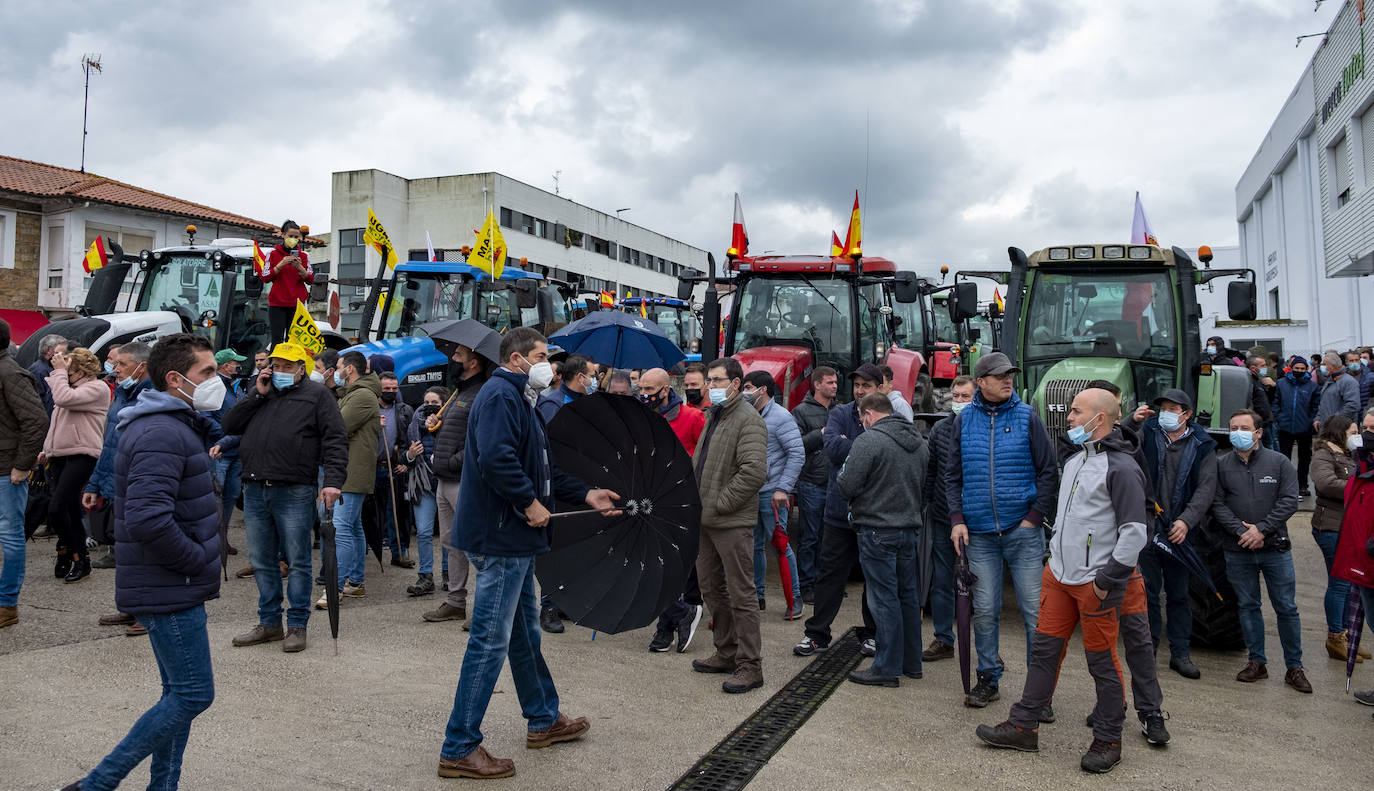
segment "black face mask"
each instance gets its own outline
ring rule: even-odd
[[[381,401],[385,404],[390,405],[395,404],[397,395],[395,392],[382,392],[380,396]]]
[[[421,417],[426,419],[431,416],[437,414],[441,408],[439,405],[426,404],[421,407],[420,411]]]
[[[686,395],[686,399],[690,404],[695,405],[702,403],[702,390],[698,388],[687,388],[685,391]]]

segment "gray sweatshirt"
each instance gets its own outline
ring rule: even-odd
[[[1286,522],[1294,515],[1300,502],[1299,489],[1296,472],[1291,462],[1280,453],[1260,446],[1251,452],[1248,462],[1234,451],[1221,456],[1217,463],[1217,491],[1212,513],[1225,550],[1243,552],[1236,540],[1247,530],[1243,522],[1254,524],[1265,536],[1264,550],[1289,549]]]
[[[854,440],[849,454],[836,479],[841,492],[850,504],[849,518],[852,528],[903,529],[919,529],[923,522],[922,484],[925,479],[928,452],[927,443],[913,424],[898,416],[892,415],[881,419]]]
[[[1147,543],[1145,476],[1134,456],[1136,441],[1133,434],[1124,434],[1119,427],[1102,439],[1085,444],[1081,450],[1066,460],[1061,478],[1055,527],[1050,543],[1050,571],[1059,582],[1073,586],[1095,583],[1106,591],[1123,588],[1134,571],[1139,553]]]

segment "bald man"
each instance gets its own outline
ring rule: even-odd
[[[1081,447],[1065,463],[1061,481],[1050,560],[1043,572],[1040,613],[1031,651],[1032,655],[1022,699],[1013,705],[1008,720],[994,726],[978,726],[976,735],[990,746],[1038,752],[1038,714],[1052,698],[1068,641],[1081,621],[1087,663],[1097,691],[1092,744],[1080,762],[1084,772],[1106,773],[1120,763],[1124,686],[1116,650],[1122,610],[1144,610],[1144,587],[1135,563],[1147,540],[1145,478],[1133,455],[1135,440],[1115,427],[1120,407],[1112,392],[1092,387],[1077,394],[1068,413],[1069,439]]]
[[[662,367],[645,370],[640,376],[638,398],[668,421],[674,433],[690,455],[694,452],[705,424],[704,413],[682,400],[670,386],[669,374]],[[666,652],[676,636],[677,652],[684,652],[692,640],[702,615],[702,601],[694,565],[685,584],[683,596],[661,614],[655,634],[650,643],[650,650],[654,652]]]

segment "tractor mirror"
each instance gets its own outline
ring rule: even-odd
[[[947,300],[950,317],[953,323],[959,324],[978,315],[977,302],[978,298],[977,283],[964,281],[955,284]]]
[[[1075,292],[1077,297],[1091,300],[1097,297],[1098,293],[1095,285],[1091,284],[1082,284],[1077,286]]]
[[[695,285],[694,281],[683,279],[679,279],[677,286],[677,298],[684,301],[690,301]],[[689,270],[683,274],[685,277],[694,275],[695,271]]]
[[[558,288],[554,287],[545,287],[537,290],[537,309],[539,321],[546,326],[555,321]]]
[[[244,292],[248,300],[255,301],[260,298],[263,290],[263,281],[256,275],[250,272],[244,274]]]
[[[910,304],[918,301],[920,294],[919,281],[915,272],[904,271],[895,273],[894,282],[894,295],[897,302],[903,304]]]
[[[1256,319],[1257,313],[1257,295],[1255,282],[1246,280],[1228,283],[1228,315],[1232,320],[1243,321],[1252,321]]]
[[[522,278],[513,281],[512,286],[516,293],[516,306],[523,309],[536,308],[537,302],[538,282],[532,278]]]

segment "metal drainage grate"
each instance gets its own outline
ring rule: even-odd
[[[667,791],[736,791],[745,787],[767,762],[804,724],[861,660],[860,645],[855,629],[851,628],[815,659],[676,781]]]

